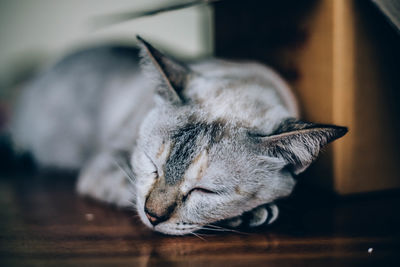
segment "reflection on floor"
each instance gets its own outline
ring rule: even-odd
[[[200,238],[195,236],[173,237],[155,233],[143,226],[134,211],[123,211],[78,197],[74,192],[74,178],[70,175],[47,174],[28,177],[1,177],[0,184],[0,266],[29,265],[69,265],[86,266],[90,265],[177,266],[272,266],[400,266],[400,217],[399,212],[400,196],[399,192],[390,192],[339,199],[308,188],[298,188],[295,195],[290,199],[280,202],[281,216],[275,225],[252,230],[242,229],[244,233],[220,232],[200,233]]]

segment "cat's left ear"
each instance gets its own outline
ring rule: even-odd
[[[189,80],[193,75],[193,73],[186,65],[166,56],[146,41],[139,36],[137,36],[141,46],[142,66],[148,72],[155,72],[160,84],[157,85],[156,91],[162,98],[174,104],[183,104],[186,100],[183,93],[186,86]]]
[[[257,147],[270,156],[281,158],[285,160],[286,164],[294,174],[298,174],[302,172],[315,160],[323,146],[343,136],[347,133],[348,129],[340,126],[309,123],[293,119],[288,119],[279,125],[272,135],[267,136],[263,136],[259,134],[249,134],[255,140]]]

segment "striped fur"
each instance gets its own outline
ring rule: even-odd
[[[165,56],[141,38],[141,72],[132,50],[111,48],[83,53],[67,58],[45,72],[28,86],[26,93],[22,96],[12,127],[16,144],[30,150],[41,165],[68,168],[82,168],[77,187],[78,193],[121,206],[131,206],[134,201],[142,222],[153,230],[167,234],[182,235],[201,229],[210,224],[222,221],[234,227],[246,223],[252,227],[277,220],[278,210],[274,201],[291,193],[295,184],[294,175],[306,169],[316,157],[323,146],[346,133],[346,129],[342,127],[306,123],[298,120],[297,104],[288,86],[277,74],[267,67],[253,62],[238,63],[212,59],[187,65]],[[114,159],[121,151],[129,151],[131,171]]]

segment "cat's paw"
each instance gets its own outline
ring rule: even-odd
[[[264,224],[272,224],[278,218],[279,212],[278,207],[274,204],[269,204],[260,206],[240,216],[229,219],[222,222],[222,224],[231,228],[237,228],[242,226],[249,227],[255,227],[260,226]]]
[[[250,211],[250,217],[248,223],[249,227],[256,227],[261,225],[265,223],[270,224],[277,220],[279,214],[279,210],[277,206],[274,204],[269,204],[267,205],[261,206],[254,209],[254,210]]]
[[[241,216],[237,216],[239,217],[236,217],[226,220],[224,224],[229,227],[232,228],[236,228],[242,225],[243,223],[243,218],[242,220]]]
[[[126,207],[131,206],[134,199],[132,189],[126,176],[112,160],[111,155],[99,155],[83,168],[79,176],[77,186],[77,190],[79,194],[104,202],[116,205],[120,207]]]

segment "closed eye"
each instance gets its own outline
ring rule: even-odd
[[[196,187],[192,189],[183,197],[183,201],[185,201],[191,193],[195,192],[199,192],[205,194],[217,194],[217,192],[204,188],[200,187]]]
[[[191,189],[188,194],[189,194],[194,191],[196,191],[208,194],[217,194],[217,193],[211,190],[204,188],[200,187],[196,187],[196,188]]]

